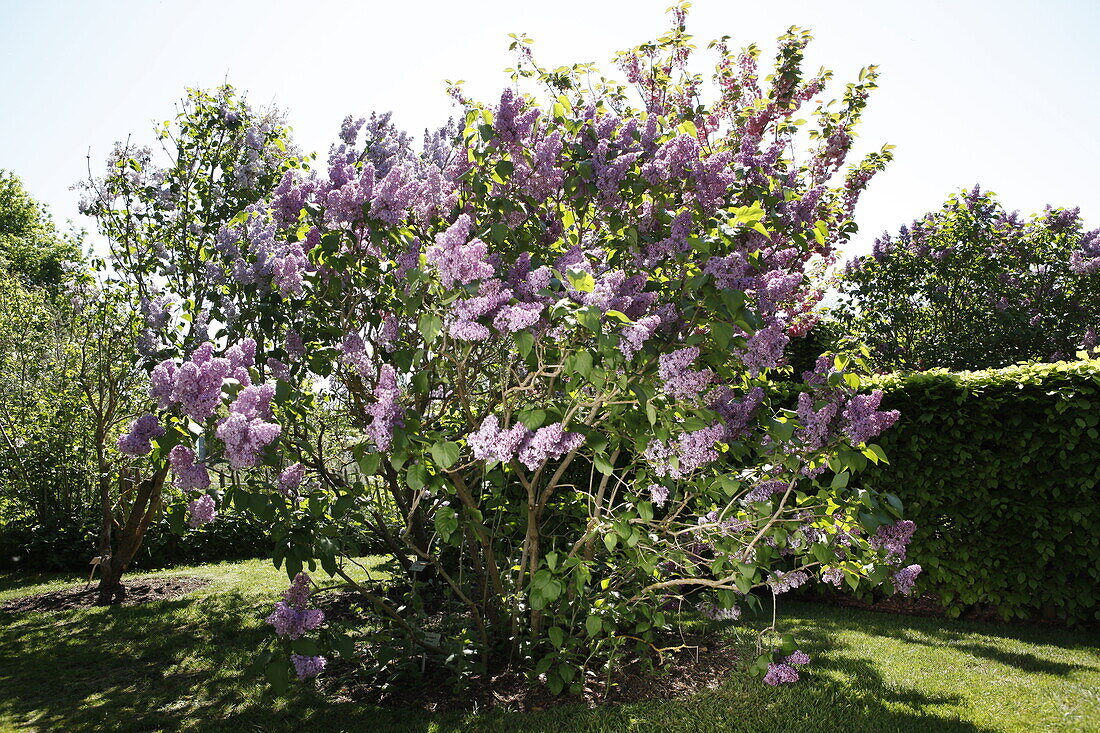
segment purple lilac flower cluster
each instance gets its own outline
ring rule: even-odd
[[[511,428],[501,430],[497,416],[487,416],[478,431],[467,438],[475,459],[506,462],[516,459],[530,470],[535,471],[547,460],[558,458],[580,447],[585,437],[580,433],[566,432],[560,422],[545,426],[533,431],[517,421]]]
[[[793,683],[798,681],[800,677],[798,671],[791,666],[785,663],[772,663],[768,665],[768,670],[763,679],[764,683],[774,686]]]
[[[650,441],[644,455],[659,477],[683,478],[717,459],[719,455],[717,445],[727,439],[728,430],[723,424],[716,422],[710,426],[694,431],[685,431],[673,442],[656,439]]]
[[[380,451],[388,451],[392,445],[394,430],[404,426],[403,411],[399,403],[401,392],[397,384],[396,370],[390,365],[386,364],[381,367],[377,384],[374,390],[375,402],[366,408],[366,413],[373,418],[365,430],[366,434],[373,440]]]
[[[120,436],[117,443],[118,450],[125,454],[137,456],[148,454],[152,449],[151,440],[164,435],[165,431],[154,414],[146,413],[132,422],[127,433]]]
[[[912,564],[899,570],[892,575],[892,581],[896,592],[900,593],[907,596],[911,594],[916,579],[922,570],[922,566],[918,564]]]
[[[307,656],[296,654],[291,654],[291,660],[299,680],[303,680],[314,677],[321,673],[327,665],[326,657],[317,655],[313,656]]]
[[[229,416],[219,422],[215,434],[225,444],[225,454],[231,466],[235,468],[246,468],[255,466],[263,450],[281,434],[281,426],[267,421],[271,416],[270,401],[274,393],[274,387],[268,384],[260,386],[250,386],[241,391],[234,402],[229,406]]]
[[[213,497],[208,494],[203,494],[189,502],[188,506],[189,516],[188,523],[191,528],[195,528],[204,524],[210,523],[216,519],[217,514]]]
[[[195,464],[196,453],[189,447],[182,445],[177,445],[169,452],[169,464],[176,475],[175,486],[184,491],[205,491],[210,485],[210,478],[207,468],[201,464]]]
[[[695,397],[705,389],[714,379],[714,374],[710,369],[694,370],[690,368],[699,355],[699,347],[687,347],[660,356],[658,374],[663,383],[666,393],[673,397],[690,398]]]
[[[280,494],[289,498],[295,496],[303,480],[305,471],[305,466],[300,463],[295,463],[283,470],[279,475],[277,481],[277,488]]]
[[[310,575],[301,571],[295,577],[290,586],[283,594],[283,600],[276,603],[274,610],[265,620],[275,628],[277,635],[297,640],[305,632],[317,629],[324,620],[324,614],[322,610],[306,608],[312,591]]]
[[[910,520],[900,520],[895,523],[878,527],[874,534],[869,541],[872,548],[885,550],[889,559],[895,563],[905,559],[908,545],[911,540],[916,527],[915,523]]]
[[[704,602],[697,605],[697,610],[706,618],[713,620],[738,620],[741,616],[741,607],[735,606],[728,608],[723,608],[709,602]]]
[[[775,571],[766,582],[773,592],[778,595],[797,588],[805,584],[809,580],[809,576],[806,572],[799,570],[789,572]]]
[[[884,411],[877,411],[883,396],[882,390],[874,390],[870,395],[857,394],[852,396],[842,415],[846,423],[844,428],[845,432],[853,444],[859,444],[871,439],[890,427],[897,421],[900,413],[896,410]]]

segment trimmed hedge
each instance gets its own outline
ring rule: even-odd
[[[949,615],[956,616],[974,604],[995,606],[1004,618],[1044,616],[1074,623],[1100,620],[1100,492],[1100,363],[1100,359],[1049,364],[1024,364],[995,370],[955,373],[936,371],[878,378],[873,385],[885,391],[882,409],[899,409],[902,418],[878,439],[891,463],[870,467],[859,477],[863,484],[898,495],[904,501],[906,516],[918,523],[907,561],[919,563],[925,568],[917,589],[939,595]]]

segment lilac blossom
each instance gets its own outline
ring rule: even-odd
[[[254,467],[257,463],[260,453],[281,434],[281,426],[273,423],[269,423],[258,417],[249,417],[239,412],[231,412],[229,416],[220,422],[216,430],[216,436],[224,443],[226,457],[233,468],[245,468]]]
[[[749,336],[745,346],[734,350],[752,376],[758,376],[763,370],[776,367],[781,363],[786,346],[790,340],[781,324],[777,322],[773,322]]]
[[[313,630],[320,626],[324,619],[324,612],[318,609],[311,609],[297,608],[285,601],[280,601],[275,604],[275,609],[264,621],[273,626],[277,635],[296,640],[306,632]]]
[[[534,471],[548,460],[558,458],[580,447],[584,440],[584,436],[579,433],[564,431],[562,423],[558,422],[538,429],[521,446],[518,453],[518,460],[530,470]]]
[[[806,572],[799,570],[790,572],[775,571],[766,582],[775,594],[781,594],[797,588],[803,585],[810,579]]]
[[[506,463],[514,459],[520,447],[533,433],[520,422],[516,422],[512,427],[501,431],[498,418],[493,414],[484,419],[478,431],[469,435],[467,441],[475,457],[479,460],[497,461]]]
[[[800,650],[796,650],[784,659],[783,663],[790,665],[806,665],[810,663],[811,659],[808,654]]]
[[[669,497],[669,488],[660,484],[651,484],[648,488],[649,495],[654,504],[658,506],[664,506]]]
[[[488,246],[479,239],[468,240],[472,227],[472,220],[468,214],[462,214],[450,227],[436,237],[435,244],[427,250],[427,259],[438,271],[442,285],[449,288],[456,284],[467,284],[477,280],[491,277],[496,270],[487,260]]]
[[[741,609],[736,606],[725,608],[720,607],[713,603],[708,602],[704,602],[697,605],[697,609],[705,618],[716,621],[731,620],[738,620],[741,616]]]
[[[842,414],[845,424],[844,430],[853,444],[861,444],[874,437],[894,424],[899,416],[899,412],[895,410],[887,411],[877,411],[883,396],[882,390],[874,390],[870,395],[857,394],[853,396]]]
[[[183,445],[177,445],[170,451],[168,460],[173,471],[176,475],[175,486],[184,491],[204,491],[210,486],[210,478],[207,468],[201,464],[196,465],[194,461],[196,456],[192,449]]]
[[[150,413],[146,413],[132,422],[128,432],[120,436],[117,443],[118,450],[124,454],[136,456],[148,454],[152,450],[151,439],[164,435],[165,430],[156,417]]]
[[[885,550],[889,559],[898,562],[905,559],[908,545],[911,540],[916,527],[915,523],[910,520],[900,520],[892,524],[879,526],[869,541],[873,548]]]
[[[622,329],[618,347],[625,359],[630,360],[642,347],[662,323],[660,316],[654,314],[646,316],[627,326]]]
[[[911,594],[917,576],[921,573],[922,569],[921,565],[917,564],[912,564],[899,570],[892,575],[892,581],[896,592],[900,593],[907,596]]]
[[[746,502],[760,502],[767,501],[774,495],[785,492],[789,485],[789,482],[782,480],[768,480],[758,484],[744,497]]]
[[[296,671],[299,680],[303,680],[317,676],[320,673],[325,669],[328,660],[323,656],[307,656],[296,654],[292,654],[291,659]]]
[[[655,473],[660,477],[683,478],[718,458],[717,444],[726,439],[727,433],[725,426],[716,422],[710,426],[695,431],[683,432],[674,443],[655,439],[650,441],[645,452],[645,458],[654,468]]]
[[[295,463],[284,469],[279,475],[277,481],[277,489],[284,497],[290,497],[294,495],[301,484],[304,477],[305,467],[302,463]]]
[[[223,381],[230,374],[231,366],[229,359],[212,357],[213,344],[205,342],[192,353],[190,361],[185,362],[176,372],[171,401],[180,403],[182,412],[197,422],[202,422],[212,415],[221,401],[221,389]]]
[[[356,370],[362,375],[369,373],[371,366],[371,362],[366,352],[366,346],[360,334],[353,330],[345,334],[338,348],[341,354],[340,360],[345,364]]]
[[[664,389],[670,396],[688,398],[696,396],[712,382],[715,374],[709,369],[699,371],[688,368],[693,364],[699,353],[699,347],[687,347],[659,356],[658,374],[664,384]]]
[[[196,528],[201,525],[209,523],[215,520],[217,515],[214,498],[207,494],[203,494],[188,504],[189,517],[188,523],[191,528]]]
[[[386,452],[391,448],[394,429],[404,427],[403,412],[399,403],[401,392],[397,385],[396,371],[390,364],[381,366],[377,384],[374,390],[375,402],[366,408],[366,413],[374,419],[365,429],[366,434],[373,440],[380,451]]]
[[[784,663],[770,663],[766,674],[763,679],[764,682],[773,686],[797,682],[799,679],[799,672],[789,665]]]
[[[272,419],[271,403],[275,390],[274,385],[268,384],[248,386],[241,391],[229,408],[230,412],[240,414],[250,419],[257,418]]]

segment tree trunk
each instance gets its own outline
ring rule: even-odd
[[[113,554],[101,557],[101,580],[98,588],[97,605],[107,605],[120,602],[125,596],[125,589],[121,582],[121,577],[140,548],[146,531],[161,508],[163,484],[169,467],[165,464],[151,476],[142,480],[139,484],[126,522],[116,534],[117,540],[117,548]]]

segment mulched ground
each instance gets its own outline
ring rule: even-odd
[[[582,704],[591,707],[606,703],[624,703],[685,697],[707,689],[716,689],[733,669],[743,664],[734,648],[723,639],[686,638],[674,642],[679,649],[663,651],[659,664],[655,653],[649,660],[634,659],[615,672],[612,686],[608,688],[605,679],[593,676],[588,679],[583,694],[553,696],[543,681],[533,682],[519,669],[505,668],[489,676],[471,678],[461,690],[454,689],[453,678],[441,673],[433,676],[430,664],[426,675],[386,686],[356,681],[354,664],[335,659],[327,671],[323,691],[338,702],[366,703],[395,708],[418,708],[434,713],[500,708],[509,711],[535,711],[565,704]]]
[[[95,606],[98,593],[97,584],[86,586],[79,586],[17,598],[0,605],[0,610],[14,613],[37,612],[53,612],[91,607]],[[120,603],[117,599],[114,605],[133,606],[154,601],[171,600],[208,585],[211,581],[202,578],[181,576],[145,578],[124,582],[126,592]]]

